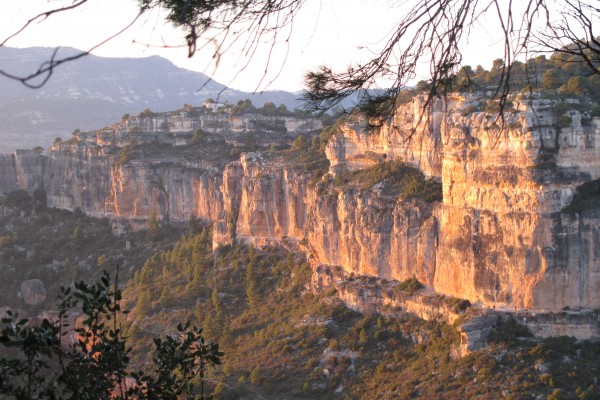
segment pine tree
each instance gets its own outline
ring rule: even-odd
[[[251,243],[248,247],[248,257],[251,263],[255,261],[257,257],[257,253],[255,248]]]
[[[218,332],[215,329],[212,316],[210,312],[206,313],[205,312],[204,318],[202,323],[203,331],[207,338],[211,339],[211,340],[217,336],[218,336]]]
[[[222,328],[220,339],[220,343],[223,349],[233,349],[235,343],[230,329],[229,324],[226,320],[223,325],[223,330]]]
[[[159,301],[163,307],[167,308],[167,307],[171,306],[172,302],[172,297],[169,289],[165,286],[162,291]]]
[[[366,331],[364,328],[360,330],[359,336],[359,341],[362,343],[366,343],[368,340],[368,336]]]
[[[254,385],[258,385],[260,384],[262,379],[261,372],[260,368],[257,366],[251,371],[250,376],[250,383]]]
[[[254,273],[254,263],[250,262],[247,267],[246,272],[246,292],[248,305],[252,309],[256,308],[259,303],[259,298],[257,288],[256,279]]]
[[[192,212],[190,215],[188,222],[188,226],[189,234],[190,236],[195,235],[198,229],[198,220],[195,214],[195,213]]]
[[[81,240],[82,236],[81,232],[81,228],[78,226],[77,225],[74,229],[73,234],[73,240],[77,242]]]
[[[151,295],[149,290],[144,290],[140,293],[135,309],[135,313],[138,317],[142,317],[146,316],[149,312],[151,307]]]
[[[147,224],[147,229],[149,234],[152,239],[158,239],[160,235],[160,227],[159,225],[156,211],[152,211],[148,219]]]
[[[214,287],[211,296],[212,303],[213,305],[213,309],[216,311],[214,312],[219,312],[220,310],[220,303],[219,296],[217,288],[218,287]]]

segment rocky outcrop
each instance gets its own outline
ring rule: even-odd
[[[461,335],[461,355],[465,355],[473,351],[479,350],[487,346],[489,337],[495,330],[501,318],[507,316],[502,316],[494,312],[488,311],[479,315],[473,316],[467,320],[464,324],[458,326],[458,330]]]
[[[334,267],[322,264],[314,263],[313,268],[315,272],[312,276],[310,288],[315,291],[321,291],[334,289],[338,292],[338,296],[352,309],[365,313],[377,312],[393,316],[397,316],[403,313],[409,313],[426,320],[435,320],[452,324],[465,313],[465,309],[458,310],[452,300],[430,290],[417,288],[410,290],[402,290],[400,282],[379,278],[355,275],[338,266]]]
[[[138,126],[150,131],[135,133],[136,140],[150,144],[153,153],[124,160],[118,146],[124,143],[129,134],[122,124],[112,130],[80,135],[68,143],[56,144],[45,157],[28,151],[0,159],[4,169],[0,173],[3,193],[16,186],[25,190],[46,189],[48,205],[123,221],[131,228],[141,227],[152,213],[171,222],[186,221],[191,213],[213,223],[214,247],[236,241],[261,245],[288,243],[307,251],[319,264],[338,265],[349,273],[399,281],[414,277],[438,293],[501,309],[558,311],[564,307],[600,308],[600,206],[565,214],[562,210],[571,202],[578,186],[600,177],[600,120],[579,111],[557,112],[556,104],[546,99],[513,99],[513,107],[501,121],[496,115],[476,110],[482,98],[458,96],[433,102],[430,110],[424,114],[422,98],[399,107],[396,116],[378,129],[367,132],[355,116],[339,128],[326,147],[331,174],[318,178],[302,166],[272,152],[244,153],[234,161],[179,156],[178,136],[171,133],[156,133],[156,120],[148,128],[140,118]],[[383,181],[365,188],[335,184],[337,175],[345,171],[364,168],[384,160],[401,160],[423,171],[426,177],[442,182],[443,202],[431,203],[414,196],[407,200],[389,189]],[[171,130],[194,128],[180,114],[166,120]]]
[[[224,208],[224,216],[234,219],[235,226],[222,220],[216,222],[214,232],[216,244],[224,244],[234,237],[238,242],[254,244],[258,246],[287,242],[300,244],[322,263],[333,265],[343,265],[348,271],[391,279],[403,279],[414,275],[427,284],[433,284],[435,265],[435,243],[437,239],[437,220],[432,216],[433,208],[431,204],[415,199],[405,202],[376,190],[372,192],[360,192],[352,188],[323,191],[323,183],[310,183],[310,173],[297,168],[291,168],[283,159],[274,159],[255,153],[249,153],[242,156],[240,161],[229,165],[224,182],[228,182],[231,171],[240,179],[235,185],[229,182],[223,198],[236,199]]]
[[[554,114],[552,101],[534,100],[527,103],[515,101],[517,111],[507,115],[503,127],[488,114],[479,113],[466,117],[457,112],[449,114],[444,120],[443,132],[444,150],[442,173],[444,200],[437,211],[440,221],[440,239],[434,287],[441,292],[490,305],[535,309],[558,310],[565,306],[596,307],[600,304],[600,257],[597,249],[600,224],[596,213],[565,215],[560,211],[571,202],[576,186],[599,177],[600,171],[600,130],[595,125],[581,126],[581,115],[575,113],[569,126],[561,128]]]
[[[461,342],[458,350],[462,356],[485,347],[489,337],[494,331],[500,319],[509,317],[493,311],[470,308],[470,304],[459,302],[455,299],[443,296],[423,288],[403,289],[401,284],[396,281],[388,281],[380,278],[358,277],[348,273],[341,268],[315,264],[310,286],[313,291],[335,290],[339,298],[351,309],[367,314],[378,313],[391,317],[399,317],[405,314],[411,314],[429,321],[437,321],[456,325],[458,331],[461,335]]]
[[[21,294],[25,303],[29,305],[37,305],[41,303],[46,300],[48,293],[46,288],[42,281],[38,279],[31,279],[22,282],[21,287]]]
[[[420,168],[427,174],[440,177],[443,185],[443,200],[420,224],[419,234],[431,235],[435,239],[418,247],[433,250],[431,274],[413,273],[438,292],[497,307],[512,307],[542,310],[559,310],[563,307],[598,307],[600,303],[600,222],[597,209],[568,215],[562,211],[571,201],[578,185],[600,177],[600,120],[578,111],[559,111],[571,106],[539,98],[513,100],[514,108],[501,120],[494,114],[478,111],[480,97],[457,97],[435,101],[425,123],[417,117],[421,104],[418,98],[410,105],[401,106],[393,120],[371,133],[348,124],[328,145],[328,155],[331,159],[331,173],[336,174],[344,168],[353,169],[362,168],[383,158],[397,158]],[[362,271],[349,259],[330,259],[320,256],[326,262],[338,263],[349,270],[387,277],[384,271]],[[410,277],[411,270],[394,268],[392,261],[383,261],[396,272],[392,276],[400,279]],[[397,138],[405,136],[412,132],[412,141],[402,146]],[[388,255],[373,245],[372,250],[383,259]],[[355,245],[340,251],[347,255],[361,246]],[[429,234],[430,221],[435,221],[436,232]],[[327,214],[325,206],[318,216]],[[423,266],[416,266],[415,271],[423,271]],[[379,219],[376,226],[386,226]],[[361,260],[358,265],[369,265]]]
[[[555,336],[570,336],[582,339],[600,340],[600,311],[580,310],[564,310],[557,313],[519,313],[515,314],[515,319],[520,323],[528,328],[534,336],[543,338]]]
[[[340,127],[341,134],[335,135],[328,143],[326,153],[331,164],[330,171],[334,174],[345,168],[355,170],[371,166],[386,159],[399,159],[420,170],[427,176],[440,176],[442,168],[442,144],[441,127],[444,111],[449,105],[441,101],[435,101],[431,107],[424,109],[424,98],[416,97],[414,101],[400,106],[391,120],[379,128],[365,129],[366,122],[362,117],[352,116],[347,123]]]
[[[379,278],[359,276],[349,273],[340,267],[333,267],[316,263],[312,264],[314,271],[309,288],[314,291],[336,291],[338,296],[349,308],[367,314],[378,313],[392,317],[398,317],[407,313],[428,320],[433,320],[455,325],[461,336],[459,352],[463,356],[487,346],[490,336],[503,329],[504,325],[521,325],[523,333],[528,331],[536,337],[570,336],[580,339],[600,340],[600,310],[564,310],[557,313],[550,312],[542,313],[531,311],[513,311],[476,307],[452,297],[444,296],[425,288],[403,288],[399,282],[386,280]]]

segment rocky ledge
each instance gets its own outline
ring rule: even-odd
[[[334,130],[325,148],[329,166],[313,168],[301,157],[307,156],[311,144],[291,158],[274,151],[246,152],[216,130],[198,141],[179,131],[160,136],[154,121],[140,144],[111,144],[110,131],[82,134],[69,142],[57,143],[44,155],[34,151],[21,151],[0,158],[0,194],[17,189],[45,191],[48,206],[82,211],[90,215],[110,218],[118,229],[140,228],[151,215],[171,223],[186,222],[191,213],[213,224],[214,248],[234,241],[258,245],[281,244],[299,247],[321,265],[338,265],[347,272],[397,282],[414,277],[433,293],[464,300],[491,309],[541,313],[600,308],[600,129],[600,121],[577,99],[561,101],[515,96],[503,120],[480,109],[481,95],[438,99],[424,118],[421,97],[399,107],[395,116],[382,127],[367,132],[360,118],[354,117]],[[430,298],[418,295],[423,313],[454,315],[444,307],[425,311]],[[362,293],[386,292],[381,280]],[[339,291],[350,299],[354,292],[340,286]],[[598,336],[591,327],[586,336]],[[365,296],[356,296],[357,307]],[[180,144],[178,135],[190,141]],[[410,308],[406,301],[400,308]]]

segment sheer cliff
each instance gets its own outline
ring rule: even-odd
[[[503,119],[487,111],[483,96],[439,98],[427,111],[419,97],[399,107],[395,116],[383,126],[367,132],[360,117],[353,117],[332,131],[324,150],[329,162],[329,171],[310,167],[308,161],[281,151],[249,151],[261,146],[289,143],[301,133],[315,134],[317,126],[311,122],[289,119],[211,116],[201,120],[182,113],[135,118],[100,131],[78,135],[68,142],[56,143],[44,156],[28,150],[0,157],[0,194],[19,188],[27,190],[45,189],[49,206],[73,210],[77,208],[90,215],[110,217],[116,229],[140,229],[153,212],[164,221],[185,222],[192,213],[213,224],[214,247],[236,241],[259,245],[276,244],[292,245],[305,249],[315,263],[341,266],[349,272],[399,280],[414,277],[437,292],[494,307],[557,311],[565,307],[600,308],[600,194],[580,189],[600,178],[600,119],[592,117],[591,108],[578,102],[514,97]],[[319,143],[308,141],[297,155],[317,150]],[[248,144],[248,129],[254,129],[253,143]],[[202,137],[192,137],[192,130],[201,128]],[[584,203],[573,203],[576,197],[587,196]]]
[[[416,123],[403,126],[395,121],[370,135],[348,128],[341,137],[330,142],[331,154],[336,155],[331,165],[358,168],[356,160],[379,157],[397,157],[441,179],[443,187],[443,201],[435,206],[431,218],[438,231],[434,233],[435,259],[431,280],[422,280],[439,292],[496,307],[512,307],[545,310],[558,310],[564,307],[598,307],[600,300],[600,232],[599,228],[600,194],[595,192],[585,208],[579,210],[569,207],[578,186],[600,178],[600,119],[591,117],[590,107],[573,100],[564,103],[536,98],[527,100],[515,98],[503,120],[496,115],[481,111],[481,96],[447,98],[434,104],[428,115],[425,128]],[[399,109],[398,115],[410,116],[403,121],[423,121],[416,118],[421,109],[419,100]],[[390,149],[380,145],[398,143],[398,136],[412,138]],[[423,279],[423,268],[417,265],[414,275]],[[420,235],[430,233],[421,229]]]

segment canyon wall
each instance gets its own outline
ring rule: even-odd
[[[53,145],[47,156],[25,151],[0,158],[0,194],[18,188],[29,190],[46,189],[48,206],[74,210],[78,208],[90,215],[121,221],[120,228],[141,228],[152,213],[169,222],[186,222],[191,213],[213,224],[214,248],[234,241],[259,245],[291,244],[306,251],[316,263],[341,266],[346,272],[399,280],[414,277],[437,292],[501,309],[559,310],[565,307],[600,308],[600,205],[570,213],[561,211],[570,204],[580,184],[600,178],[600,120],[574,109],[558,115],[553,100],[514,100],[504,119],[476,109],[482,98],[458,96],[434,102],[425,113],[422,98],[399,107],[395,117],[379,128],[367,132],[364,121],[354,117],[340,127],[325,147],[330,164],[329,174],[320,177],[274,152],[243,153],[237,160],[192,158],[178,154],[181,136],[156,132],[158,122],[138,122],[137,139],[154,144],[152,156],[122,157],[129,135],[123,127],[78,135],[77,140]],[[385,181],[366,189],[335,184],[335,178],[343,172],[367,168],[387,160],[400,160],[422,171],[427,179],[442,183],[443,201],[431,203],[415,196],[406,200],[387,190]],[[168,120],[169,129],[183,131],[194,126],[174,125]]]
[[[582,126],[582,114],[573,110],[568,126],[560,126],[551,100],[538,100],[514,101],[516,111],[505,114],[505,121],[494,120],[494,116],[483,112],[466,117],[456,112],[445,118],[442,128],[444,145],[442,172],[444,200],[437,210],[441,228],[434,288],[446,294],[466,297],[489,305],[552,310],[558,310],[564,306],[597,307],[600,301],[600,266],[599,235],[600,223],[597,212],[582,212],[571,215],[560,212],[572,201],[576,186],[600,177],[600,131],[597,119]]]
[[[413,102],[399,107],[391,120],[379,127],[371,129],[364,129],[367,122],[363,118],[355,116],[350,117],[347,123],[340,127],[341,134],[336,135],[329,141],[326,151],[327,156],[330,161],[330,170],[334,175],[346,168],[352,170],[368,167],[387,159],[398,159],[420,170],[428,177],[441,176],[442,168],[442,157],[443,151],[441,126],[447,107],[454,106],[455,101],[448,102],[436,101],[431,105],[425,108],[425,99],[418,95]]]
[[[513,99],[514,108],[506,112],[503,120],[492,114],[479,111],[481,96],[455,97],[434,102],[424,126],[420,100],[401,107],[391,122],[371,134],[348,124],[339,136],[330,141],[327,154],[332,160],[331,174],[339,173],[343,168],[360,169],[383,158],[398,158],[422,170],[428,175],[440,178],[443,186],[443,202],[435,206],[430,218],[436,226],[432,274],[419,274],[384,261],[394,272],[393,277],[403,279],[413,274],[439,292],[496,307],[544,310],[559,310],[564,306],[591,308],[600,305],[600,197],[596,209],[567,213],[561,211],[571,203],[577,187],[586,182],[600,178],[600,120],[580,111],[582,105],[575,101],[565,106],[572,111],[557,111],[556,101],[538,98],[526,100]],[[361,269],[349,259],[330,259],[320,256],[323,261],[337,263],[352,271],[387,277],[386,271]],[[384,260],[388,253],[373,245],[372,251]],[[411,260],[417,271],[422,272],[424,268]],[[399,137],[410,137],[416,141],[398,141]],[[421,228],[419,234],[429,234],[429,230]],[[351,254],[351,250],[343,248],[344,254]]]

